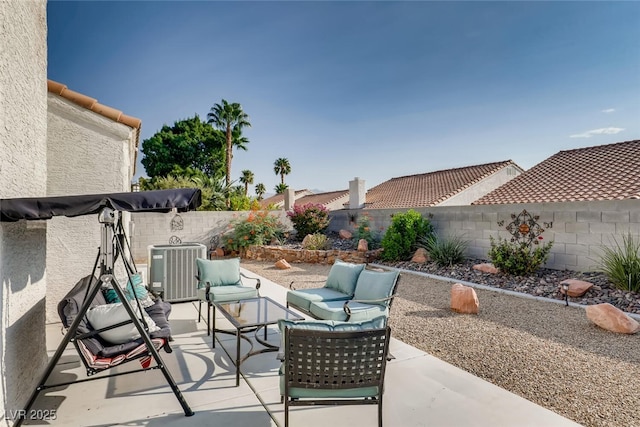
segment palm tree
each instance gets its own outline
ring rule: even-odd
[[[258,200],[262,200],[263,198],[263,196],[266,192],[266,188],[264,184],[262,183],[257,183],[255,187],[255,192],[258,197]]]
[[[276,194],[280,194],[284,193],[288,188],[288,185],[283,183],[281,183],[275,186],[275,190]]]
[[[274,171],[276,175],[280,175],[281,179],[281,184],[284,184],[284,176],[289,174],[290,172],[291,174],[291,167],[289,162],[288,159],[284,158],[278,158],[274,163]]]
[[[252,171],[248,170],[244,170],[240,173],[242,174],[239,180],[243,185],[244,183],[244,195],[247,196],[248,194],[248,186],[249,184],[253,184],[254,180],[254,175]]]
[[[231,165],[233,156],[232,149],[234,145],[240,149],[246,150],[246,144],[250,141],[241,135],[243,127],[250,127],[249,117],[242,109],[239,103],[229,103],[223,98],[221,104],[215,104],[207,115],[209,123],[213,124],[217,128],[225,133],[226,143],[226,183],[228,187],[231,183]]]

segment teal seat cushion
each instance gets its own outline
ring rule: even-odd
[[[201,288],[205,287],[208,281],[212,287],[236,285],[241,285],[240,272],[240,258],[235,258],[215,260],[209,260],[197,257],[196,262],[199,278],[198,287]]]
[[[219,286],[210,288],[209,293],[210,301],[219,303],[237,301],[245,299],[254,298],[258,298],[258,290],[251,287],[239,285],[231,285],[229,286]],[[198,295],[200,299],[204,301],[206,300],[205,289],[198,289]]]
[[[374,397],[379,395],[379,391],[377,386],[370,387],[366,387],[349,389],[325,390],[321,390],[301,388],[297,388],[293,387],[289,389],[289,397],[294,398],[310,398],[317,399],[328,398],[326,399],[335,398],[347,398],[370,397]],[[285,379],[284,375],[280,375],[280,391],[281,395],[284,395],[285,385]]]
[[[295,290],[289,291],[286,298],[288,304],[299,308],[308,312],[310,304],[313,302],[342,300],[342,301],[350,299],[350,296],[330,288],[324,287],[323,288],[319,288]]]
[[[309,312],[315,317],[326,320],[341,321],[347,321],[347,316],[343,308],[345,301],[326,301],[324,302],[315,302],[311,304]],[[351,316],[348,322],[359,322],[371,320],[379,316],[388,316],[389,312],[387,305],[372,304],[368,304],[352,302],[348,304],[351,311]]]
[[[365,300],[367,301],[383,299],[392,295],[399,273],[400,272],[382,272],[366,270],[359,275],[353,299],[358,300]],[[383,301],[375,304],[389,305],[389,301]]]
[[[326,282],[325,287],[341,292],[350,296],[353,296],[355,290],[357,281],[360,274],[364,269],[365,265],[361,264],[346,263],[338,259],[333,265],[330,271]]]

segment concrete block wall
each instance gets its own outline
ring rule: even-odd
[[[212,244],[211,239],[228,231],[231,223],[236,220],[247,216],[249,212],[236,212],[222,211],[218,212],[202,211],[180,213],[131,213],[131,246],[134,259],[137,263],[147,263],[148,245],[163,245],[170,244],[173,238],[177,238],[184,243],[195,242],[204,244],[209,248]],[[286,212],[282,210],[273,210],[270,214],[276,216],[290,229],[290,222],[286,216]]]
[[[542,242],[554,242],[546,267],[561,270],[593,271],[597,268],[603,245],[611,247],[615,245],[616,240],[621,243],[623,236],[630,232],[635,236],[640,236],[640,200],[618,200],[614,201],[602,201],[474,206],[444,206],[414,209],[430,219],[438,235],[459,235],[469,241],[467,256],[486,260],[490,245],[490,236],[507,238],[511,237],[505,227],[512,221],[511,214],[519,215],[525,209],[532,215],[539,216],[538,223],[544,229]],[[403,212],[409,209],[363,210],[334,211],[330,213],[331,221],[330,230],[335,231],[342,229],[355,230],[358,218],[365,214],[369,216],[372,230],[383,234],[390,224],[394,213]],[[504,225],[497,225],[500,220]]]

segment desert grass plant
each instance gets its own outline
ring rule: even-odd
[[[640,292],[640,237],[634,238],[632,234],[622,235],[622,245],[614,237],[612,246],[601,246],[602,254],[600,258],[600,269],[617,288],[635,292]]]
[[[463,237],[456,235],[442,237],[432,234],[432,235],[420,238],[417,244],[428,252],[431,259],[434,262],[440,267],[450,267],[465,260],[465,252],[469,244]]]
[[[403,213],[398,213],[393,216],[391,225],[387,230],[381,242],[383,250],[381,256],[384,261],[398,261],[408,259],[417,247],[418,238],[425,238],[433,233],[433,228],[428,219],[422,217],[420,213],[411,209]]]
[[[525,276],[533,273],[538,269],[540,265],[544,264],[548,258],[553,242],[533,245],[525,242],[513,242],[499,237],[497,240],[490,236],[490,249],[488,255],[494,266],[506,273],[518,276]]]
[[[307,235],[303,241],[303,248],[310,250],[323,250],[328,249],[329,245],[328,239],[326,235],[321,233],[314,233],[316,234]]]

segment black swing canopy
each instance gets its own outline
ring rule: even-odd
[[[168,212],[175,208],[181,212],[195,210],[201,203],[201,191],[197,189],[171,189],[167,190],[160,190],[135,192],[78,195],[47,197],[40,197],[0,199],[0,221],[7,222],[14,222],[20,220],[46,220],[56,216],[74,217],[83,215],[96,214],[106,207],[119,211],[136,212]]]

